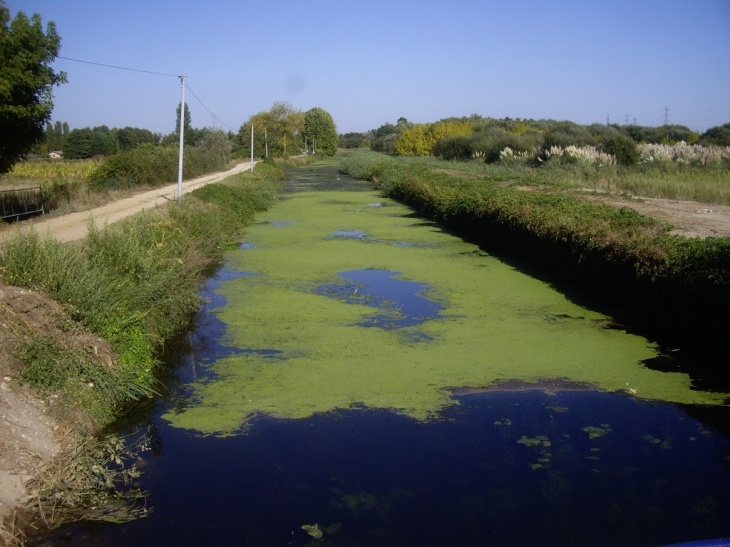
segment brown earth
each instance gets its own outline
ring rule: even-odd
[[[94,431],[93,421],[81,411],[62,403],[55,395],[43,401],[19,380],[24,364],[14,355],[16,347],[39,337],[61,339],[66,347],[72,346],[87,352],[100,366],[115,366],[115,356],[107,342],[76,327],[67,317],[60,305],[44,294],[27,289],[0,284],[0,544],[20,544],[22,524],[26,517],[22,507],[32,502],[29,498],[24,484],[53,459],[69,449],[76,438],[72,433],[81,430]]]
[[[596,203],[600,203],[620,207],[626,206],[646,216],[651,217],[674,226],[671,233],[686,237],[725,237],[730,236],[730,207],[726,206],[692,201],[684,201],[654,198],[632,197],[596,192],[587,189],[574,194],[579,198]]]

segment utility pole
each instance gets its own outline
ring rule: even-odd
[[[633,125],[637,125],[637,119],[635,116],[633,119]]]
[[[178,183],[178,201],[181,205],[182,199],[182,189],[183,167],[183,161],[184,125],[186,105],[185,104],[185,86],[186,76],[180,76],[181,86],[182,92],[180,112],[180,122],[179,133],[180,133],[179,148]]]
[[[252,123],[251,128],[251,136],[250,157],[250,164],[251,172],[253,175],[254,164],[253,160],[254,154],[254,127]]]
[[[628,125],[629,121],[629,117],[628,112],[625,116],[625,120],[624,124],[627,125]]]

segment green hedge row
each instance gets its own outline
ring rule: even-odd
[[[557,278],[589,288],[591,293],[617,310],[621,317],[646,333],[675,344],[687,344],[715,353],[730,354],[730,238],[688,239],[668,234],[669,227],[629,209],[591,204],[570,196],[540,191],[529,192],[499,186],[487,181],[434,172],[425,166],[367,152],[344,159],[341,169],[350,175],[375,181],[387,195],[415,207],[425,215],[445,223],[457,232],[478,242],[488,250],[520,257]]]
[[[179,167],[179,152],[177,148],[157,146],[147,144],[131,149],[122,151],[107,158],[89,177],[89,186],[92,191],[106,188],[124,188],[139,185],[157,186],[172,183],[177,180]],[[225,170],[225,164],[221,155],[209,153],[205,150],[197,147],[184,147],[183,177],[185,180],[216,171]]]

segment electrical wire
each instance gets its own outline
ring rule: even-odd
[[[145,70],[125,67],[77,59],[60,56],[57,56],[58,59],[62,59],[77,62],[94,65],[117,69],[144,73],[156,75],[168,76],[178,78],[183,78],[183,76],[166,73]],[[232,127],[221,120],[207,108],[205,104],[200,100],[190,87],[186,83],[186,87],[201,105],[213,118],[224,126],[234,131],[237,129]]]
[[[190,92],[209,114],[216,120],[226,127],[234,131],[236,131],[236,129],[232,127],[225,123],[221,120],[212,112],[208,109],[205,105],[197,96],[190,87],[189,85],[185,85]]]
[[[70,58],[61,56],[57,56],[56,58],[61,59],[77,62],[118,69],[130,71],[146,73],[156,75],[169,76],[177,78],[182,77],[179,75],[177,75],[139,69],[124,67],[94,62]]]

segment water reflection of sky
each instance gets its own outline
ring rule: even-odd
[[[425,298],[424,294],[429,288],[427,284],[395,278],[402,273],[384,270],[365,269],[342,272],[337,275],[353,283],[339,283],[322,285],[315,292],[321,295],[342,300],[349,303],[369,306],[381,309],[383,313],[373,314],[357,325],[367,327],[376,327],[386,329],[394,329],[423,324],[426,320],[440,317],[441,304]]]

